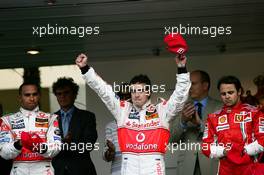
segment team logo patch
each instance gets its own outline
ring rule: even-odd
[[[242,123],[244,120],[244,115],[240,114],[235,114],[234,119],[234,123]]]
[[[0,139],[6,137],[4,136],[8,135],[8,131],[1,131],[0,134]]]
[[[48,128],[48,123],[35,123],[35,127]]]
[[[151,120],[157,118],[159,118],[159,116],[156,109],[154,105],[151,105],[147,108],[146,113],[146,117],[145,115],[146,120]]]
[[[0,127],[0,131],[2,132],[5,131],[9,131],[9,129],[7,125],[3,123],[2,123]]]
[[[156,109],[154,105],[150,105],[147,109],[147,111],[146,109],[147,113],[155,113],[156,111]]]
[[[203,139],[208,138],[208,123],[206,123],[205,126],[203,135]]]
[[[11,125],[12,129],[21,129],[25,128],[25,126],[24,122],[22,123],[23,122],[19,123],[12,123],[11,121]]]
[[[60,142],[61,138],[62,137],[56,136],[52,137],[54,138],[54,141],[59,140]]]
[[[140,119],[139,112],[137,112],[135,108],[132,108],[128,118],[131,119],[138,119],[139,120]]]
[[[9,138],[2,138],[1,140],[0,138],[0,143],[6,143],[10,142],[11,139]]]
[[[35,127],[49,128],[48,127],[48,119],[46,118],[37,118],[39,117],[35,118]]]
[[[216,129],[217,132],[224,130],[229,129],[229,124],[225,125],[217,126]]]
[[[145,116],[146,120],[151,120],[156,118],[160,118],[159,117],[158,113],[152,113],[154,114],[147,115]]]
[[[262,125],[260,125],[259,128],[259,133],[264,133],[264,126]]]
[[[247,113],[246,113],[244,118],[244,122],[252,122],[252,119],[251,114],[253,113],[249,112]]]
[[[55,127],[58,127],[59,126],[58,121],[59,120],[55,120],[53,123],[54,128]]]
[[[37,122],[44,123],[48,123],[48,119],[46,118],[35,118],[36,123]]]
[[[61,135],[60,128],[59,130],[58,128],[54,130],[54,134],[57,135]]]
[[[262,117],[260,117],[259,120],[259,125],[264,125],[264,118]]]
[[[120,107],[125,107],[125,101],[121,100],[123,101],[120,101]]]
[[[227,124],[227,115],[223,115],[219,117],[218,120],[218,124],[220,125]]]
[[[48,118],[48,115],[44,114],[46,113],[39,112],[37,118]]]

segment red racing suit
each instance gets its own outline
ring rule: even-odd
[[[242,175],[240,174],[249,175],[253,174],[252,169],[255,159],[254,157],[264,150],[263,148],[264,144],[264,117],[263,113],[256,108],[250,105],[246,104],[239,103],[232,108],[225,106],[220,110],[212,114],[209,114],[205,128],[203,138],[202,150],[205,155],[211,158],[220,158],[219,175]],[[227,151],[227,156],[224,155],[224,149],[228,150]]]
[[[5,159],[13,159],[14,161],[13,166],[11,171],[11,175],[15,174],[24,175],[54,175],[53,169],[51,165],[51,158],[55,156],[60,150],[61,139],[59,130],[58,126],[57,115],[53,115],[39,111],[38,107],[33,110],[34,111],[29,111],[22,108],[21,107],[19,112],[9,115],[7,115],[1,118],[0,133],[0,155]],[[24,132],[34,133],[40,136],[40,138],[44,140],[44,142],[47,146],[47,150],[42,154],[27,149],[23,147],[20,150],[15,147],[14,142],[21,138],[21,134],[24,130]]]
[[[106,84],[95,72],[93,68],[90,68],[83,76],[87,83],[99,96],[113,115],[117,121],[118,131],[118,138],[120,149],[122,153],[122,162],[121,175],[165,175],[164,155],[169,137],[169,122],[176,114],[178,112],[182,110],[185,101],[187,101],[189,89],[191,85],[189,73],[177,74],[177,83],[173,93],[168,101],[163,101],[157,105],[151,104],[149,100],[141,109],[136,108],[132,103],[125,101],[120,101],[116,96],[111,86]]]

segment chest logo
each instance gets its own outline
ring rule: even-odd
[[[141,142],[140,143],[144,141],[145,140],[145,136],[144,133],[138,133],[136,137],[137,142]]]
[[[219,117],[218,120],[218,124],[220,125],[227,124],[228,123],[227,116],[228,115],[223,115]]]
[[[130,119],[138,119],[139,120],[140,119],[139,112],[137,112],[135,108],[132,108],[128,117]]]

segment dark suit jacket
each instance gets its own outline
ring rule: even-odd
[[[90,157],[90,149],[83,151],[86,147],[84,144],[94,145],[97,139],[96,122],[94,113],[88,112],[90,111],[81,110],[75,107],[69,126],[69,130],[68,130],[71,134],[71,143],[75,144],[79,144],[79,148],[82,148],[78,150],[63,149],[57,156],[53,158],[52,163],[55,170],[55,175],[96,175],[96,171],[93,163]],[[58,112],[54,113],[58,115],[60,132],[63,139],[62,121],[61,123],[60,111],[56,111]],[[74,147],[69,147],[72,148]]]
[[[174,153],[178,155],[177,158],[177,162],[178,174],[191,175],[195,174],[194,173],[196,161],[198,158],[200,167],[201,175],[212,175],[217,174],[218,166],[218,160],[216,159],[210,159],[205,156],[200,150],[196,150],[194,146],[191,146],[192,149],[182,150],[178,149],[176,153]],[[197,126],[194,125],[190,122],[187,123],[187,127],[185,130],[181,127],[180,122],[181,124],[181,116],[179,113],[179,115],[175,117],[174,121],[172,121],[170,130],[171,132],[171,141],[179,143],[179,141],[191,144],[192,143],[201,143],[201,139],[203,138],[198,136],[200,135],[199,130],[197,130]],[[222,108],[222,104],[221,102],[210,97],[208,97],[207,105],[206,105],[202,114],[202,119],[204,124],[205,123],[206,123],[207,119],[209,113],[212,113]],[[204,125],[203,123],[201,130],[200,131],[204,132]],[[188,100],[191,102],[194,100]]]
[[[0,156],[0,161],[1,173],[0,174],[3,175],[9,175],[12,167],[12,160],[6,160],[1,157]]]

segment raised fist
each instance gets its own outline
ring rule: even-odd
[[[185,67],[187,62],[187,57],[184,55],[176,55],[175,60],[178,67]]]
[[[80,68],[85,67],[87,65],[88,57],[84,54],[82,53],[78,55],[75,61],[76,65]]]

